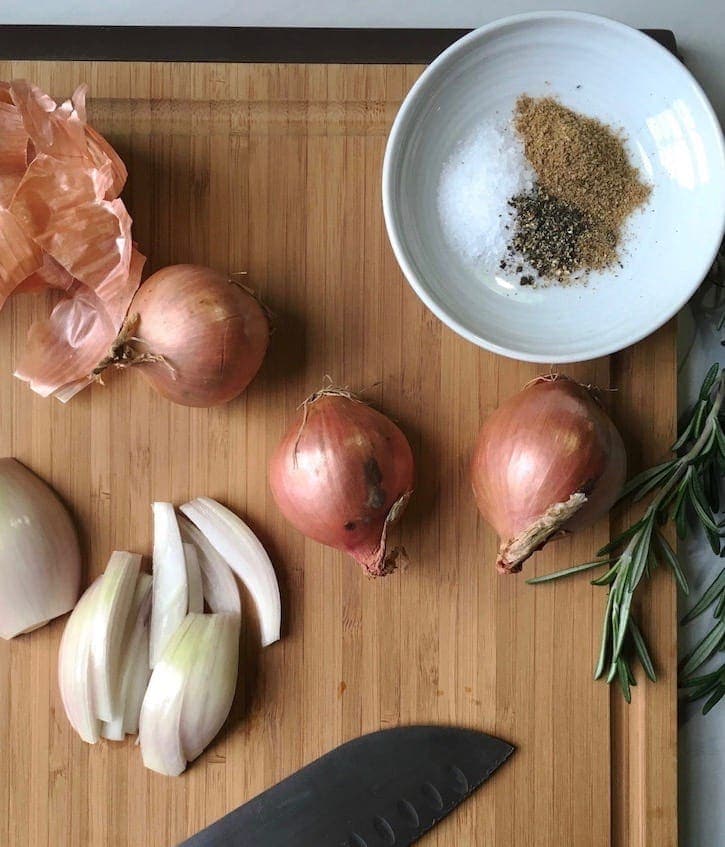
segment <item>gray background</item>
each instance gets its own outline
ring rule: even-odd
[[[725,4],[722,0],[599,0],[581,0],[577,4],[536,2],[509,3],[504,0],[420,0],[413,2],[382,0],[238,0],[129,0],[102,3],[96,0],[0,0],[0,23],[167,25],[435,27],[474,27],[512,13],[551,8],[576,9],[610,16],[635,26],[673,29],[686,63],[704,87],[722,122],[725,115]],[[682,847],[720,847],[725,844],[725,804],[723,800],[725,769],[725,700],[704,719],[694,710],[684,710],[680,739],[680,811]],[[725,359],[720,339],[725,333],[716,331],[711,314],[706,308],[686,309],[680,322],[681,336],[680,392],[683,405],[695,394],[707,364]],[[685,557],[695,598],[721,566],[699,538],[687,543]],[[696,627],[689,627],[683,638],[685,645],[696,637]],[[706,613],[702,625],[710,624],[710,616]]]

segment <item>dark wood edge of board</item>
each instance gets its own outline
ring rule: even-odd
[[[427,64],[454,42],[471,30],[465,29],[256,28],[231,27],[0,25],[0,60],[27,60],[229,62],[399,64]],[[675,36],[670,30],[644,29],[647,34],[676,54]]]

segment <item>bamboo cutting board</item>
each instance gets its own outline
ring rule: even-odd
[[[487,730],[517,745],[517,754],[478,793],[423,840],[428,847],[667,847],[676,843],[675,593],[672,581],[659,569],[638,615],[652,647],[660,680],[654,687],[640,678],[630,708],[592,675],[606,593],[581,578],[536,588],[495,573],[496,538],[477,515],[467,476],[468,459],[482,418],[542,369],[496,357],[458,338],[427,312],[403,280],[388,245],[381,212],[380,173],[387,131],[402,99],[422,66],[0,62],[0,78],[28,77],[60,99],[82,81],[90,83],[90,119],[117,147],[131,172],[125,196],[138,242],[153,268],[176,262],[204,263],[230,273],[241,271],[278,316],[270,352],[259,376],[242,398],[220,409],[194,410],[173,406],[153,394],[137,373],[118,373],[64,405],[37,397],[10,375],[30,322],[48,311],[46,299],[16,298],[0,315],[0,455],[14,455],[55,486],[71,507],[82,535],[87,582],[101,571],[114,547],[150,554],[150,502],[212,495],[242,514],[265,542],[280,577],[284,611],[284,639],[261,653],[253,612],[247,616],[239,693],[224,731],[183,777],[169,780],[144,770],[132,741],[86,746],[73,734],[63,715],[56,682],[56,656],[63,620],[0,647],[0,844],[12,847],[165,847],[181,840],[339,743],[380,727],[427,722],[455,723]],[[418,466],[417,492],[394,538],[409,550],[409,567],[384,580],[369,581],[343,556],[306,540],[284,522],[270,497],[266,461],[302,399],[321,385],[325,376],[359,391],[398,422],[413,444]],[[671,324],[629,352],[561,370],[583,381],[617,388],[606,399],[626,435],[633,465],[660,459],[675,429],[675,336]],[[586,561],[611,535],[605,520],[594,529],[550,546],[526,567],[531,574]]]

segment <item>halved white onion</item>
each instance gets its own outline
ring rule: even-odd
[[[8,639],[37,628],[72,609],[80,593],[81,560],[77,534],[67,510],[52,489],[24,465],[12,458],[1,458],[0,463],[0,637]]]

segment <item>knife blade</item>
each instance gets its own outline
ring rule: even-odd
[[[179,847],[394,847],[404,847],[413,843],[475,791],[515,750],[505,741],[477,731],[447,726],[410,726],[378,731],[347,742],[300,770],[182,843]]]

